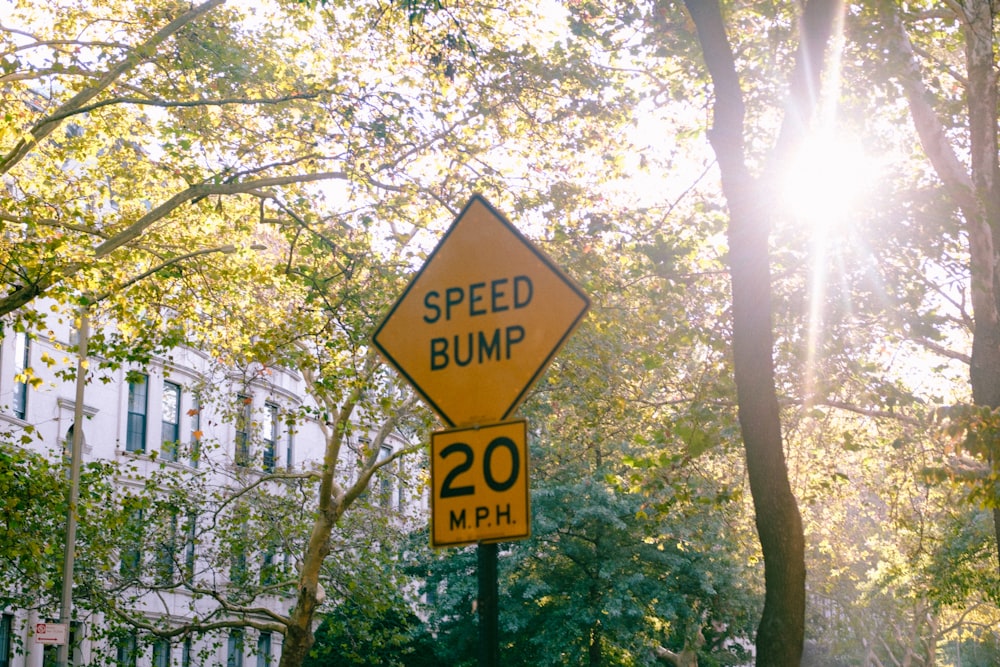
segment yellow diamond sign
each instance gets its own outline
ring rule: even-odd
[[[432,408],[450,426],[501,421],[511,415],[588,309],[589,298],[524,236],[478,194],[464,208],[373,335],[373,342],[386,359],[409,381]]]

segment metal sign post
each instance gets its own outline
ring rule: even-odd
[[[478,566],[478,619],[480,627],[479,638],[479,667],[499,667],[499,628],[498,545],[494,543],[480,543],[477,548]]]

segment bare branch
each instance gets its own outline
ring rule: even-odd
[[[67,222],[52,218],[32,218],[31,223],[33,224],[69,230],[92,235],[103,238],[107,238],[107,234],[100,230],[84,225]],[[22,224],[27,224],[24,218],[0,212],[0,221]]]

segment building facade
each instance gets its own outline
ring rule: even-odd
[[[303,378],[292,369],[254,369],[238,373],[220,368],[207,354],[181,347],[147,365],[101,369],[93,362],[83,401],[83,460],[112,462],[117,466],[116,495],[108,503],[149,492],[149,479],[169,480],[174,495],[188,483],[191,489],[232,489],[233,499],[256,487],[269,487],[277,504],[294,481],[308,492],[308,472],[321,463],[327,435],[321,425],[324,415],[311,401]],[[245,541],[250,547],[226,545],[218,517],[238,504],[228,500],[202,513],[189,509],[152,531],[156,543],[119,544],[119,563],[107,576],[110,589],[120,585],[127,612],[157,627],[180,627],[207,619],[225,621],[228,614],[265,622],[269,611],[284,614],[294,602],[277,580],[293,580],[297,553],[293,542],[248,531]],[[5,326],[0,344],[0,430],[10,434],[33,427],[32,448],[54,460],[65,459],[74,431],[76,383],[62,374],[76,365],[74,328],[65,323],[54,327],[48,336],[32,336]],[[90,611],[72,628],[70,665],[118,664],[124,667],[214,665],[237,667],[276,665],[281,648],[281,633],[247,625],[159,638],[141,630],[110,635],[102,631],[103,614]],[[40,624],[55,622],[58,610],[39,608],[0,608],[0,667],[43,667],[56,664],[56,648],[38,642]],[[416,482],[408,481],[403,459],[381,469],[372,481],[365,505],[393,513],[397,521],[425,521],[424,500]],[[361,426],[349,439],[338,472],[346,484],[374,445],[385,458],[410,444],[401,433],[375,444]],[[229,613],[219,591],[232,590],[252,578],[253,604]],[[251,506],[255,524],[267,527],[266,510]],[[128,576],[142,564],[145,571],[131,586]],[[280,518],[274,519],[275,535],[286,535]],[[139,521],[150,508],[148,504],[132,511]]]

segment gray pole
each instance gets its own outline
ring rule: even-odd
[[[69,665],[70,645],[72,634],[72,600],[76,539],[77,511],[83,442],[84,391],[86,382],[87,350],[89,335],[88,308],[84,307],[80,309],[80,324],[78,332],[78,366],[77,370],[70,475],[70,484],[66,522],[66,533],[60,622],[67,625],[67,642],[59,647],[58,656],[58,667],[65,667]]]

